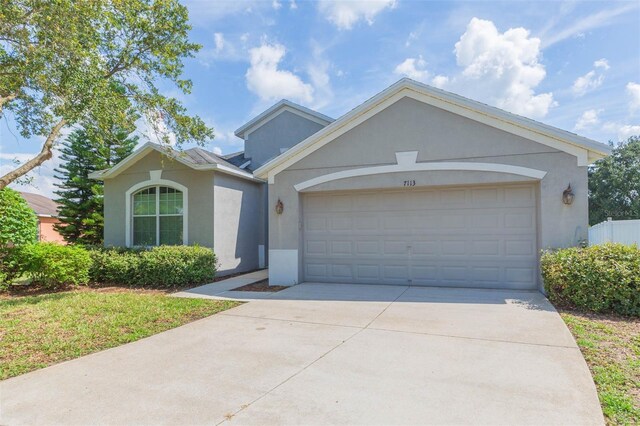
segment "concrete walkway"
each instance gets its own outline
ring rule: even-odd
[[[264,269],[237,276],[219,281],[172,294],[172,296],[179,297],[202,298],[222,299],[245,300],[249,300],[260,299],[269,297],[274,293],[264,292],[233,291],[233,289],[264,280],[268,278],[268,270]]]
[[[603,424],[603,419],[592,379],[586,365],[567,328],[548,302],[540,293],[384,286],[301,284],[273,295],[143,340],[0,382],[0,425],[41,424],[237,424]]]

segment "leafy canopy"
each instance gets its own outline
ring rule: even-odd
[[[36,241],[38,224],[36,215],[21,195],[20,193],[10,188],[5,188],[0,190],[0,250],[4,247],[22,245]]]
[[[89,123],[91,129],[106,132],[115,122],[126,128],[134,125],[130,109],[144,116],[162,143],[174,142],[178,146],[187,141],[203,142],[213,137],[213,132],[199,117],[188,115],[184,106],[175,98],[163,95],[160,89],[172,82],[182,93],[190,93],[191,81],[182,78],[183,60],[194,55],[201,47],[188,41],[188,10],[176,0],[0,0],[0,117],[8,111],[12,113],[21,134],[26,138],[36,135],[46,137],[40,153],[0,179],[0,189],[51,157],[51,150],[63,129]]]
[[[632,219],[640,219],[640,136],[633,136],[613,149],[611,155],[596,162],[589,170],[589,217],[591,226],[604,221],[609,217],[619,220]]]

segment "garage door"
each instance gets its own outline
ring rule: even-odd
[[[536,222],[536,190],[534,185],[500,185],[502,186],[455,187],[390,191],[311,193],[303,195],[303,236],[304,240],[303,267],[306,281],[464,287],[526,289],[536,288],[537,266]]]

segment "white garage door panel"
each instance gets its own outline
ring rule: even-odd
[[[368,192],[355,193],[307,194],[303,197],[304,247],[303,259],[305,280],[311,281],[428,285],[535,289],[537,264],[535,189],[534,185],[503,185],[503,186]]]

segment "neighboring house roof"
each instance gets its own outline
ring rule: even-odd
[[[449,92],[426,85],[407,78],[403,78],[319,131],[254,171],[255,175],[262,178],[270,178],[363,122],[401,99],[408,97],[502,130],[577,156],[579,166],[584,166],[609,154],[612,150],[609,146],[573,133],[556,128]]]
[[[33,211],[35,212],[37,216],[46,217],[58,217],[58,209],[60,205],[51,199],[47,197],[38,194],[23,192],[19,192],[25,200]]]
[[[316,122],[325,126],[335,121],[334,119],[318,112],[292,102],[287,100],[283,99],[236,130],[235,135],[243,139],[245,139],[251,132],[265,124],[283,112],[288,111],[295,114]]]
[[[259,180],[254,177],[253,174],[241,168],[226,160],[222,157],[198,147],[180,151],[154,143],[148,142],[110,169],[94,172],[89,175],[90,178],[103,180],[115,177],[141,159],[149,153],[155,150],[195,170],[211,171],[215,171],[236,176],[250,180]]]

